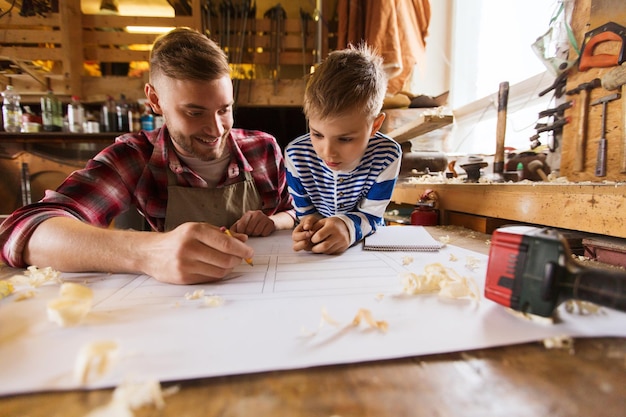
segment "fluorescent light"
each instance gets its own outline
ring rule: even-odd
[[[126,31],[130,33],[134,33],[155,34],[161,34],[166,33],[176,28],[174,27],[167,27],[147,26],[126,26]]]

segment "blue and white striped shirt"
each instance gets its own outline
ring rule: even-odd
[[[328,168],[315,151],[308,133],[294,140],[286,147],[285,156],[288,189],[293,198],[298,218],[317,213],[325,217],[335,216],[341,218],[346,224],[350,232],[351,245],[374,232],[377,226],[384,225],[383,215],[391,197],[399,172],[402,152],[399,144],[378,131],[369,141],[368,145],[357,167],[349,172],[334,171]]]

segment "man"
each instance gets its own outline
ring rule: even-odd
[[[253,257],[253,249],[244,243],[248,236],[267,236],[275,230],[292,228],[294,224],[292,201],[287,189],[281,151],[273,137],[262,132],[233,129],[233,89],[226,55],[215,43],[199,32],[186,28],[178,28],[155,40],[150,58],[150,81],[144,88],[148,105],[165,119],[165,125],[159,130],[121,135],[113,144],[89,161],[85,168],[72,174],[56,191],[48,191],[40,202],[16,210],[0,227],[2,257],[10,266],[23,267],[27,265],[48,266],[65,272],[102,271],[121,273],[145,273],[160,281],[180,284],[199,283],[222,278],[243,260]],[[148,232],[108,228],[111,221],[134,204],[154,231]],[[222,232],[229,227],[236,239]]]

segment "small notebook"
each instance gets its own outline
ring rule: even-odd
[[[423,226],[386,226],[377,228],[375,233],[365,238],[363,246],[364,250],[379,251],[439,251],[444,245],[433,238]]]

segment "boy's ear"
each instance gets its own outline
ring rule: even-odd
[[[370,136],[372,136],[378,131],[379,131],[385,119],[386,115],[386,114],[381,112],[374,120],[371,133],[370,132]]]

